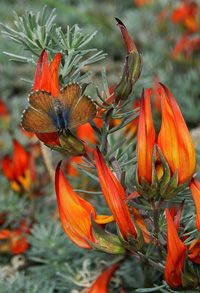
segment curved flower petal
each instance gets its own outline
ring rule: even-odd
[[[161,129],[157,138],[157,142],[170,167],[170,168],[173,175],[178,167],[178,180],[179,184],[184,182],[191,178],[195,171],[196,165],[195,149],[190,135],[187,127],[184,120],[179,108],[174,98],[168,89],[162,84],[161,92],[162,102],[162,122]],[[163,87],[168,95],[168,99],[164,92]]]
[[[150,184],[152,183],[152,159],[153,151],[155,140],[155,132],[152,119],[150,101],[151,91],[152,93],[151,89],[146,89],[145,94],[145,100],[144,97],[144,91],[141,98],[141,104],[139,120],[138,126],[137,137],[137,145],[138,167],[138,174],[139,182],[141,185],[142,181],[142,177],[143,178]]]
[[[186,246],[179,238],[175,227],[170,213],[168,209],[166,209],[167,223],[167,257],[165,267],[165,279],[167,283],[170,287],[175,288],[182,286],[182,283],[181,272],[183,269],[184,262],[186,249]]]
[[[29,162],[29,158],[28,154],[22,146],[15,140],[13,140],[14,149],[13,152],[13,157],[11,157],[7,155],[3,158],[1,163],[2,165],[2,170],[5,176],[9,179],[13,181],[18,180],[18,179],[20,176],[24,176],[25,172],[28,170]]]
[[[189,184],[189,187],[191,191],[195,204],[196,208],[196,215],[197,213],[196,220],[196,226],[199,231],[200,231],[200,183],[194,178],[193,177]]]
[[[73,242],[80,247],[88,249],[92,249],[87,240],[87,239],[96,244],[98,243],[93,236],[92,232],[91,217],[91,213],[93,216],[95,221],[99,224],[105,224],[109,222],[113,221],[113,217],[103,216],[105,215],[96,216],[95,210],[91,204],[82,198],[77,195],[67,181],[64,175],[60,169],[60,163],[59,163],[56,170],[55,181],[56,194],[57,198],[59,212],[62,225],[64,230],[67,235],[71,240]]]
[[[40,89],[51,92],[51,94],[55,97],[57,96],[59,89],[58,83],[54,75],[54,79],[53,79],[50,68],[48,62],[48,57],[46,51],[44,51],[43,54],[43,65],[41,78],[40,83]],[[55,59],[56,57],[56,63],[57,61],[57,54],[54,58]]]
[[[123,188],[117,179],[114,175],[106,165],[102,156],[99,150],[95,154],[96,165],[99,178],[104,197],[112,213],[114,218],[118,225],[124,239],[127,240],[127,234],[130,234],[137,238],[137,233],[131,219],[131,215],[128,206],[124,200],[125,196],[125,193]]]
[[[195,263],[200,264],[200,238],[197,239],[191,243],[191,245],[189,247],[188,252],[188,256],[189,260]]]
[[[119,265],[117,264],[115,265],[114,265],[102,273],[96,280],[93,284],[92,286],[87,293],[107,293],[108,291],[108,284],[110,279],[114,272],[118,269]]]
[[[15,140],[13,140],[14,148],[13,158],[15,163],[15,167],[16,177],[18,177],[24,173],[27,168],[28,170],[29,160],[29,156],[28,154],[22,146]]]

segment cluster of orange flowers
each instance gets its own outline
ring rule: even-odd
[[[178,7],[174,10],[171,16],[171,18],[172,22],[176,25],[180,25],[182,28],[182,32],[183,30],[182,36],[175,45],[172,53],[173,57],[177,57],[180,53],[184,53],[185,58],[189,59],[194,51],[199,49],[200,47],[200,40],[199,36],[194,36],[193,38],[193,35],[199,32],[200,10],[200,4],[197,5],[194,1],[188,0],[182,0],[182,1]]]

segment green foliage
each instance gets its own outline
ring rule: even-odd
[[[71,29],[68,25],[66,33],[63,32],[61,27],[57,27],[54,21],[56,16],[54,8],[50,14],[51,15],[47,15],[47,8],[45,5],[41,14],[39,11],[36,15],[28,11],[20,17],[14,12],[16,30],[7,25],[1,24],[3,28],[2,35],[9,40],[21,45],[23,45],[23,50],[28,53],[28,57],[24,56],[24,51],[22,55],[17,55],[7,52],[3,53],[11,57],[10,61],[30,63],[36,64],[38,58],[42,50],[47,49],[50,58],[60,51],[65,57],[62,58],[60,71],[60,77],[63,84],[73,81],[80,82],[90,75],[91,72],[84,73],[80,77],[80,73],[84,66],[86,66],[105,58],[105,54],[102,54],[102,50],[94,54],[97,50],[96,48],[84,49],[97,33],[83,35],[80,28],[75,24]],[[33,55],[29,56],[31,52]]]

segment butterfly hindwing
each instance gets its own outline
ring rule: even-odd
[[[48,117],[39,112],[35,109],[31,107],[29,107],[25,109],[22,115],[22,119],[21,124],[23,128],[27,131],[37,133],[44,133],[57,132],[58,130],[54,125],[52,122],[52,120]]]
[[[95,117],[97,113],[97,111],[96,107],[94,103],[89,96],[85,95],[83,95],[79,100],[78,102],[71,113],[70,118],[70,123],[68,127],[71,128],[73,128],[88,122],[89,121]]]
[[[76,83],[72,83],[70,84],[69,84],[59,91],[58,96],[58,97],[60,101],[64,107],[67,113],[68,111],[69,115],[73,110],[79,100],[81,96],[81,93],[82,89],[80,85]]]

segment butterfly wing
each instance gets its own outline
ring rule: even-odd
[[[57,132],[58,130],[56,126],[56,117],[54,109],[54,98],[51,94],[51,93],[43,91],[44,90],[40,90],[34,92],[30,94],[28,99],[30,104],[30,107],[26,108],[22,115],[22,119],[21,124],[24,129],[30,132],[39,133],[44,133]]]
[[[59,99],[61,103],[64,107],[65,110],[68,114],[70,117],[70,114],[73,110],[79,100],[81,96],[82,89],[80,85],[76,83],[72,83],[70,84],[69,84],[59,91],[58,96]]]
[[[69,122],[68,128],[73,128],[86,123],[92,119],[96,116],[97,112],[96,106],[89,96],[85,95],[83,95],[78,101],[72,111],[70,115],[70,124]]]

